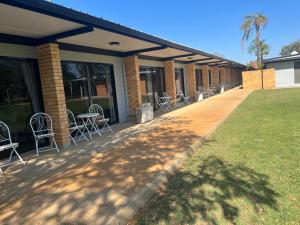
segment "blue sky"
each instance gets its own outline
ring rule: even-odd
[[[240,44],[241,36],[240,26],[244,16],[256,12],[263,12],[269,19],[269,24],[262,33],[262,38],[266,39],[267,43],[271,46],[271,51],[267,58],[278,56],[282,46],[294,41],[300,38],[300,20],[297,14],[300,7],[300,0],[294,0],[216,0],[212,1],[198,0],[183,1],[159,0],[109,0],[105,1],[93,0],[54,0],[53,2],[100,17],[133,28],[143,31],[150,34],[211,53],[217,53],[221,54],[225,57],[239,62],[246,63],[256,58],[248,54],[246,44],[243,51]]]

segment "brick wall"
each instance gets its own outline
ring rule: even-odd
[[[141,90],[140,83],[139,64],[138,60],[138,56],[129,56],[124,58],[125,72],[126,76],[127,88],[128,99],[129,115],[131,116],[136,114],[136,111],[137,107],[141,106],[142,102]]]
[[[173,60],[169,60],[164,62],[165,76],[166,91],[169,96],[174,100],[176,99],[176,92],[175,79],[174,62]]]
[[[220,72],[220,78],[221,84],[225,84],[226,83],[225,68],[226,67],[221,67],[219,68]]]
[[[255,90],[262,89],[261,74],[261,70],[256,70],[254,71],[246,71],[242,72],[243,86],[244,89]],[[275,69],[271,68],[273,69],[264,69],[263,72],[263,81],[264,89],[271,89],[275,88]]]
[[[108,95],[108,90],[105,82],[105,84],[103,83],[96,83],[96,96],[102,96],[107,97]]]
[[[211,71],[212,79],[212,85],[214,86],[218,86],[219,84],[219,68],[217,66],[213,66],[215,67],[212,67],[212,73]]]
[[[204,89],[208,89],[209,87],[209,78],[208,65],[203,65],[202,67],[201,65],[202,73],[202,79],[203,87]]]
[[[147,94],[146,83],[146,79],[141,79],[140,82],[141,93],[142,95],[146,95]]]
[[[40,74],[41,83],[43,95],[45,111],[52,118],[53,124],[53,128],[55,133],[55,137],[57,144],[62,146],[70,144],[68,125],[68,121],[66,109],[66,105],[64,88],[61,68],[61,64],[59,48],[57,44],[51,44],[44,44],[37,47],[37,55]]]
[[[195,68],[195,64],[193,63],[191,63],[186,65],[187,76],[188,86],[188,96],[193,97],[196,95],[196,79]]]

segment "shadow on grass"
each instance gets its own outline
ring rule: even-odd
[[[246,199],[258,214],[263,213],[263,207],[268,207],[277,210],[276,199],[279,195],[269,187],[268,177],[245,166],[241,165],[235,165],[228,163],[217,157],[211,156],[202,161],[202,163],[191,172],[183,171],[179,171],[170,181],[162,192],[151,199],[136,220],[138,224],[157,224],[160,222],[164,222],[168,224],[199,224],[200,221],[206,224],[222,224],[226,221],[234,225],[242,210],[241,205],[238,204],[238,199]]]

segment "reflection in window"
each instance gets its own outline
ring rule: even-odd
[[[209,86],[213,85],[212,84],[212,74],[211,70],[207,71],[209,72],[208,76],[209,80]]]
[[[4,122],[9,126],[12,136],[13,141],[18,142],[20,146],[19,149],[22,151],[33,149],[34,145],[32,133],[29,124],[30,117],[35,113],[41,111],[39,98],[40,94],[37,88],[37,82],[36,80],[37,76],[33,61],[8,58],[0,58],[0,120]],[[4,151],[1,157],[6,157]]]
[[[87,72],[86,68],[83,63],[73,63],[69,62],[71,63],[62,63],[62,68],[64,83],[64,87],[66,99],[67,108],[73,112],[76,113],[81,113],[86,111],[89,105],[88,91],[87,82]]]
[[[71,110],[74,114],[81,114],[88,111],[89,106],[92,104],[99,104],[103,109],[105,116],[110,118],[111,123],[117,122],[118,119],[116,113],[116,98],[114,80],[113,69],[112,65],[98,63],[94,63],[74,62],[63,61],[62,65],[65,93],[67,104],[67,108]]]
[[[202,70],[200,69],[196,69],[196,90],[199,91],[203,91],[203,87],[202,74]]]
[[[89,68],[91,76],[90,75],[91,87],[91,92],[92,100],[93,104],[98,104],[103,108],[105,115],[110,115],[110,120],[115,121],[116,121],[115,113],[114,101],[113,92],[114,88],[112,86],[112,76],[113,78],[112,70],[112,66],[110,65],[98,64],[91,64]]]
[[[159,67],[141,67],[140,70],[140,82],[142,97],[142,102],[144,103],[148,103],[150,102],[155,108],[154,99],[154,93],[156,93],[160,96],[163,96],[164,92],[166,91],[165,84],[164,69]]]
[[[180,92],[185,93],[184,82],[184,72],[183,68],[175,68],[175,77],[176,89],[176,93],[179,94]]]

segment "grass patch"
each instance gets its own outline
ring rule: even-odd
[[[300,89],[283,89],[281,90],[266,90],[254,92],[244,101],[216,131],[208,142],[202,147],[185,163],[184,167],[171,178],[166,188],[152,198],[136,218],[133,223],[142,224],[227,224],[248,225],[263,224],[267,225],[274,224],[300,224],[300,163]]]

